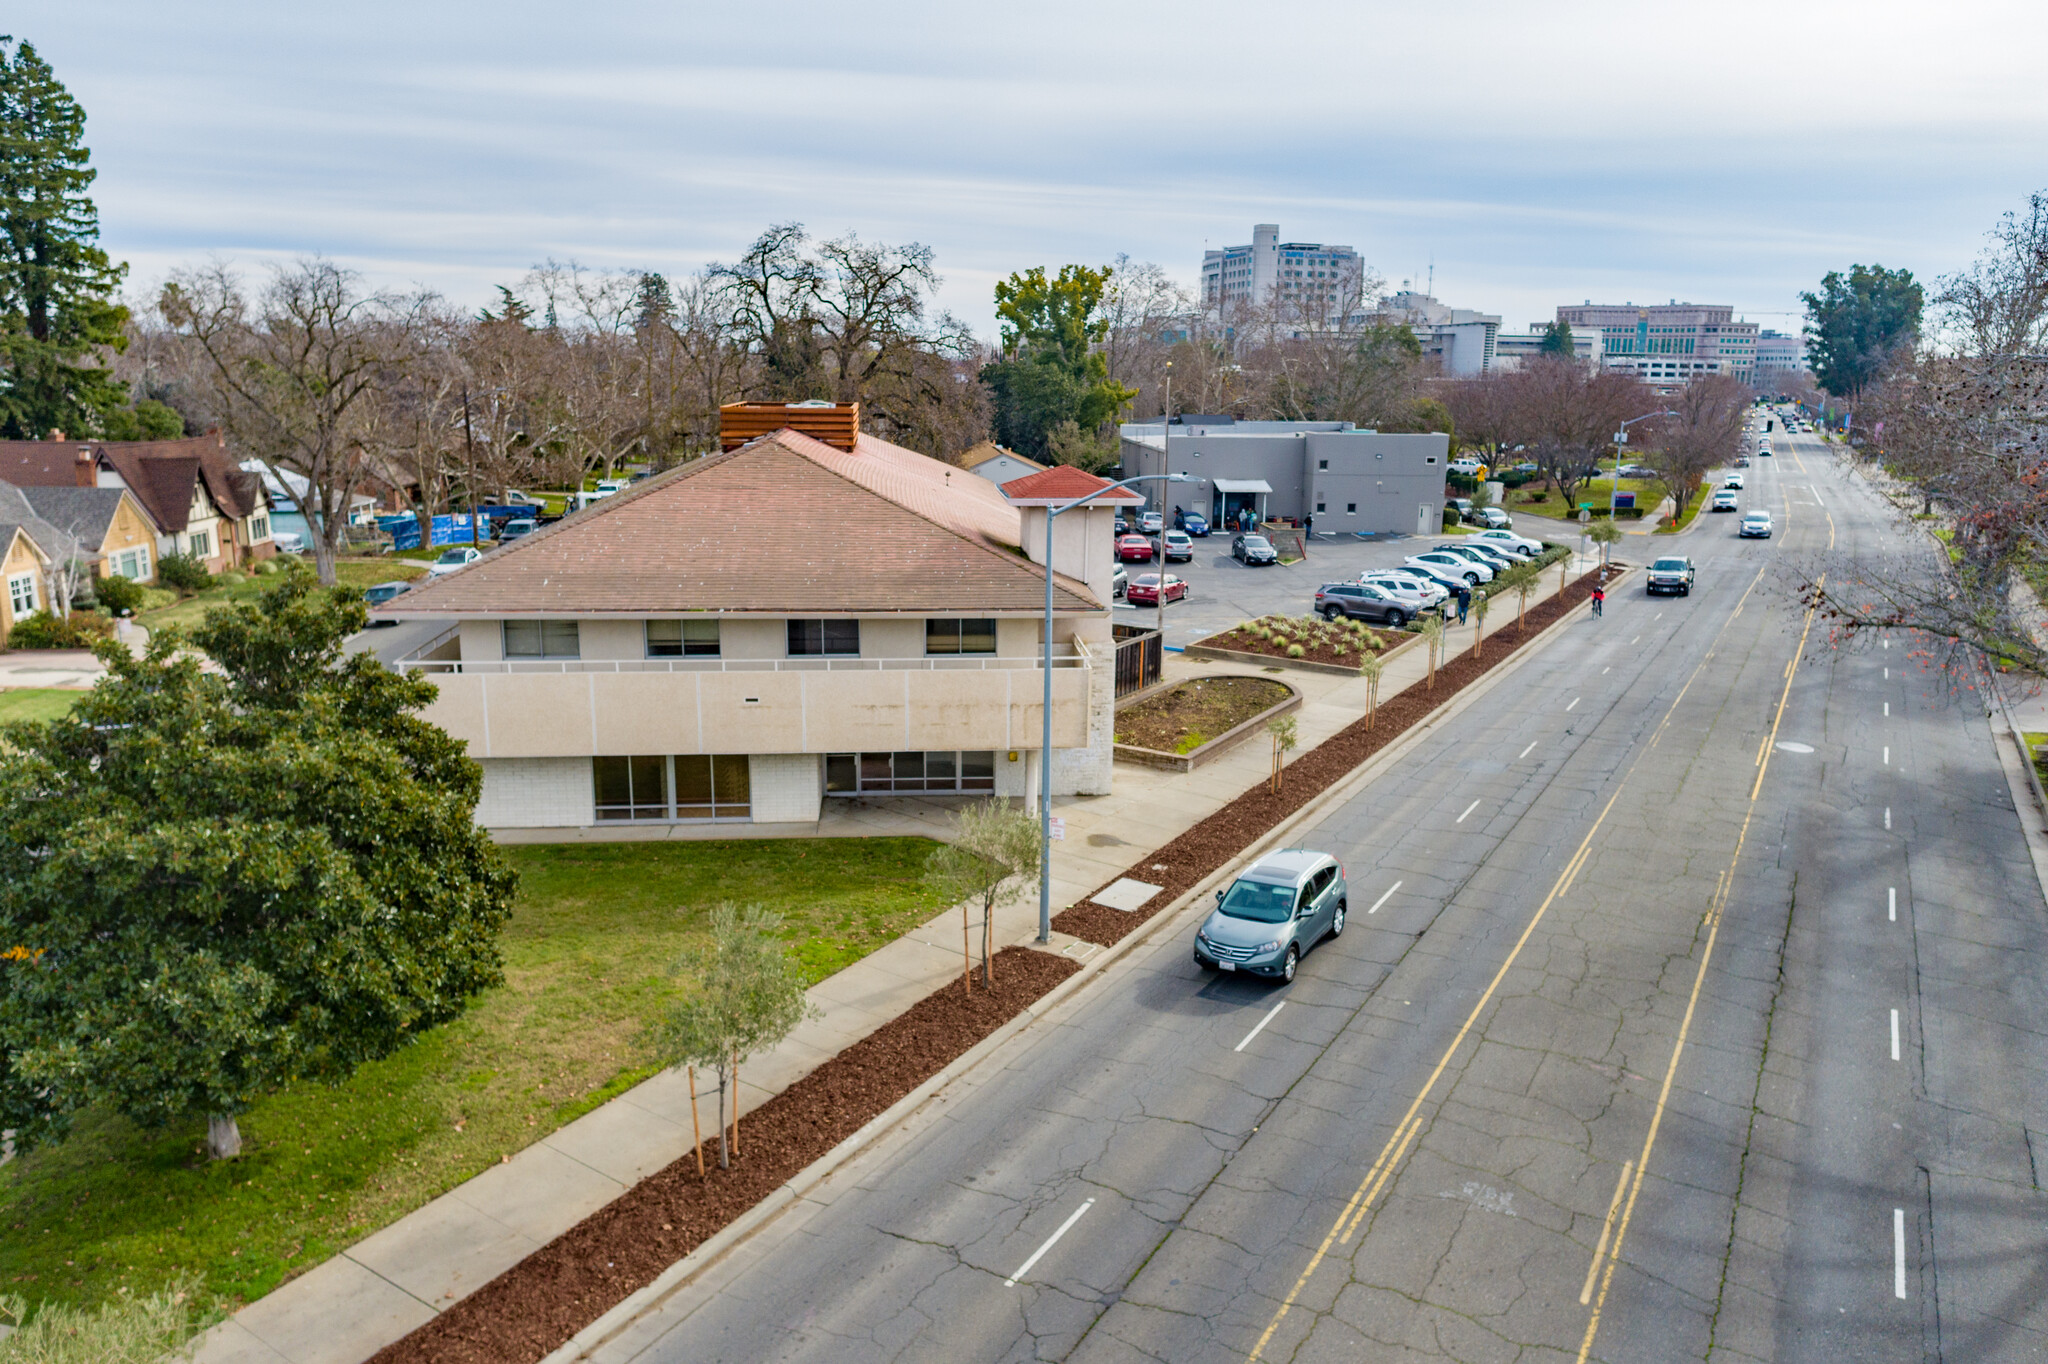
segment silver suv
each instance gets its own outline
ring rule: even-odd
[[[1328,853],[1296,848],[1280,850],[1260,858],[1224,890],[1216,891],[1218,905],[1197,933],[1193,949],[1195,962],[1206,969],[1249,972],[1293,981],[1301,956],[1326,935],[1333,938],[1342,933],[1347,911],[1348,889],[1342,865]]]

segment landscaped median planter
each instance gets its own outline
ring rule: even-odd
[[[1294,617],[1266,616],[1185,646],[1183,656],[1291,668],[1355,678],[1368,651],[1386,660],[1420,637],[1414,634],[1374,629],[1347,621],[1326,621],[1314,616]]]
[[[716,1130],[705,1142],[707,1177],[700,1179],[691,1153],[646,1179],[448,1310],[372,1356],[373,1364],[534,1364],[819,1159],[1080,969],[1073,959],[1013,946],[994,959],[995,988],[984,989],[978,975],[971,995],[953,981],[829,1060],[740,1120],[737,1154],[729,1171],[718,1170]]]
[[[1298,689],[1278,680],[1225,674],[1187,680],[1155,693],[1116,715],[1115,760],[1185,773],[1199,767],[1250,737],[1270,719],[1299,708],[1303,701]]]
[[[1262,782],[1113,878],[1084,900],[1054,916],[1056,930],[1106,946],[1115,944],[1227,863],[1301,807],[1349,774],[1484,674],[1510,659],[1517,649],[1585,600],[1601,576],[1597,569],[1571,582],[1563,592],[1528,610],[1526,624],[1509,623],[1484,640],[1482,655],[1475,660],[1468,641],[1438,667],[1433,687],[1419,681],[1380,704],[1371,719],[1361,719],[1286,766],[1283,787],[1276,795]],[[1139,910],[1127,912],[1094,902],[1094,897],[1125,876],[1161,887]],[[1508,601],[1496,602],[1495,611],[1509,609]]]

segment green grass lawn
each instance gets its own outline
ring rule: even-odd
[[[1704,482],[1684,511],[1673,524],[1661,527],[1654,533],[1661,534],[1674,534],[1683,529],[1693,521],[1711,499],[1712,492]]]
[[[211,1165],[202,1157],[203,1119],[173,1130],[146,1131],[110,1114],[87,1115],[66,1142],[0,1167],[0,1291],[74,1302],[93,1302],[125,1286],[140,1292],[192,1272],[229,1302],[252,1299],[559,1127],[649,1074],[634,1038],[673,988],[666,969],[682,952],[708,940],[708,910],[721,899],[761,903],[784,915],[792,953],[813,982],[870,953],[944,907],[920,882],[929,840],[897,838],[630,843],[507,848],[522,879],[514,915],[502,938],[507,980],[458,1019],[339,1085],[293,1084],[242,1115],[243,1157]]]
[[[1508,492],[1507,511],[1514,512],[1527,511],[1536,515],[1567,520],[1575,518],[1579,504],[1588,503],[1603,511],[1608,506],[1611,478],[1601,478],[1580,484],[1571,502],[1566,502],[1554,489],[1532,483]],[[1638,507],[1647,515],[1666,495],[1665,485],[1656,480],[1621,479],[1617,491],[1635,493]]]
[[[84,692],[78,690],[49,688],[23,688],[19,689],[0,690],[0,723],[24,720],[51,720],[67,714]]]

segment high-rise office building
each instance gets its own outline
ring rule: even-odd
[[[1682,383],[1707,374],[1727,374],[1750,383],[1754,377],[1760,327],[1756,323],[1734,320],[1732,307],[1673,302],[1666,305],[1592,305],[1589,299],[1584,305],[1560,305],[1556,317],[1576,332],[1586,327],[1600,331],[1605,366],[1634,373],[1646,381],[1665,384]]]
[[[1251,244],[1205,251],[1202,269],[1202,301],[1209,310],[1226,314],[1238,308],[1278,302],[1307,313],[1339,311],[1350,303],[1363,273],[1358,253],[1352,246],[1302,242],[1280,242],[1277,224],[1258,224]]]
[[[1767,386],[1770,376],[1789,373],[1808,373],[1803,336],[1787,335],[1767,329],[1760,332],[1757,343],[1755,381],[1760,386]]]

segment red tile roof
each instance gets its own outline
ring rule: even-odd
[[[1043,610],[1045,571],[1018,552],[1022,517],[987,480],[864,434],[850,453],[785,429],[730,451],[694,461],[499,549],[465,570],[416,586],[378,614],[388,616],[496,616],[563,612],[638,616],[707,611],[780,615],[980,613],[1035,613]],[[1103,610],[1083,582],[1055,574],[1055,609],[1067,612]]]
[[[1032,505],[1068,503],[1111,485],[1111,481],[1070,466],[1056,466],[1041,472],[1028,475],[1001,485],[1001,494],[1011,502]],[[1141,503],[1146,499],[1135,490],[1127,488],[1105,494],[1095,500],[1104,505],[1125,505]]]

